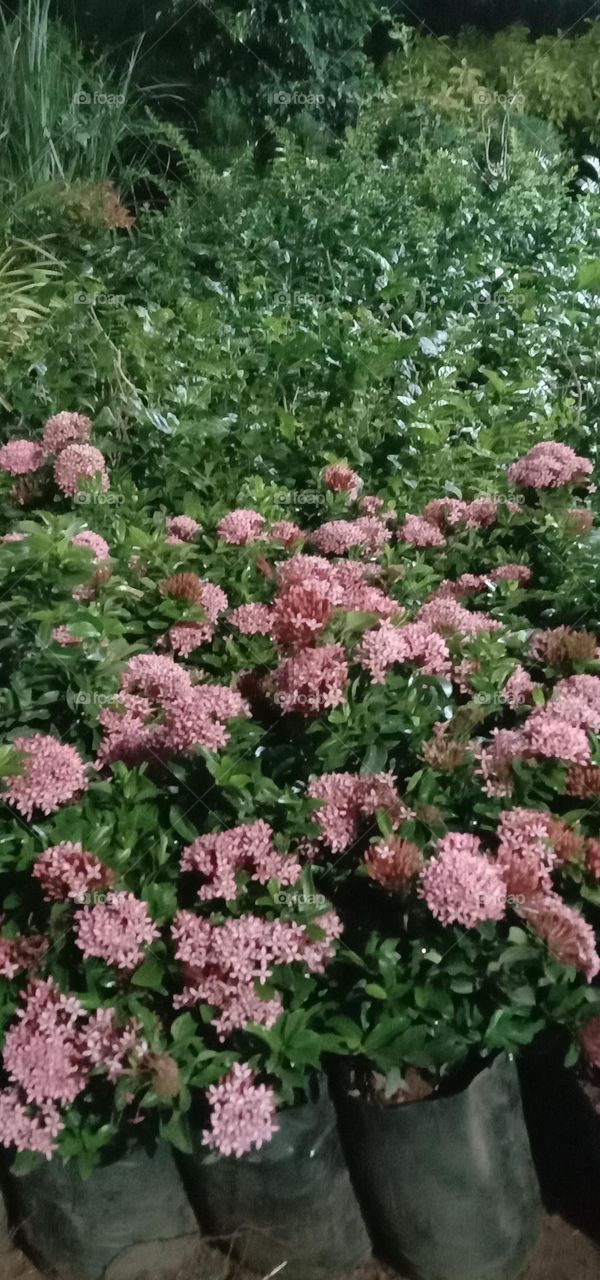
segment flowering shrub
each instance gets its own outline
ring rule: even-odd
[[[10,633],[2,650],[9,691],[0,703],[6,745],[0,758],[6,809],[0,841],[0,870],[4,873],[0,957],[7,992],[2,1009],[4,1086],[0,1093],[0,1140],[23,1153],[78,1155],[85,1168],[101,1147],[143,1121],[186,1149],[188,1117],[199,1107],[206,1146],[230,1155],[262,1145],[277,1128],[277,1108],[306,1096],[312,1073],[348,1056],[395,1088],[416,1069],[433,1089],[461,1066],[528,1042],[546,1025],[559,1022],[591,1044],[600,965],[595,932],[600,863],[593,808],[600,790],[600,663],[596,602],[571,615],[597,569],[587,519],[588,460],[548,445],[509,469],[527,501],[501,480],[495,496],[432,499],[420,513],[399,512],[363,491],[357,474],[341,463],[325,468],[326,519],[280,521],[244,507],[202,523],[183,512],[126,519],[86,469],[73,468],[52,513],[36,508],[0,544],[0,567],[11,595]],[[71,450],[94,450],[78,416],[57,414],[48,433],[61,461]]]

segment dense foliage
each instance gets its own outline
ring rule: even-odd
[[[407,53],[413,92],[394,63],[376,86],[369,70],[354,126],[338,137],[320,115],[313,138],[277,128],[271,161],[235,148],[226,167],[213,166],[173,125],[144,117],[151,159],[143,173],[128,169],[113,120],[90,136],[94,167],[86,175],[79,150],[32,188],[18,147],[10,164],[14,202],[2,214],[7,257],[0,260],[0,309],[4,311],[0,467],[4,518],[0,551],[2,821],[0,855],[3,1087],[0,1093],[0,1137],[23,1153],[77,1155],[84,1172],[106,1144],[157,1129],[185,1150],[189,1121],[204,1126],[207,1146],[238,1153],[269,1138],[279,1107],[305,1096],[313,1073],[347,1061],[372,1094],[400,1097],[439,1088],[501,1049],[516,1049],[551,1025],[594,1048],[600,858],[596,813],[600,784],[599,559],[593,524],[599,378],[597,347],[600,207],[594,178],[579,179],[557,130],[503,104],[472,111],[472,99],[433,101],[425,58]],[[135,119],[121,103],[125,148],[136,135]],[[34,120],[46,105],[39,94],[28,100]],[[161,197],[145,201],[140,178]]]

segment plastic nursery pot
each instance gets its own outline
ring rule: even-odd
[[[350,1169],[376,1254],[403,1272],[423,1280],[517,1280],[539,1227],[539,1192],[524,1121],[516,1068],[513,1058],[503,1054],[477,1075],[468,1087],[456,1094],[412,1103],[385,1106],[346,1096],[340,1100],[340,1124]]]
[[[10,1174],[8,1181],[14,1219],[23,1243],[38,1264],[64,1280],[110,1280],[113,1274],[122,1280],[138,1280],[140,1271],[134,1246],[144,1244],[149,1275],[160,1273],[161,1256],[165,1241],[185,1236],[190,1242],[190,1251],[198,1235],[196,1221],[168,1144],[159,1143],[152,1155],[140,1148],[133,1148],[120,1158],[95,1167],[87,1180],[81,1180],[74,1161],[65,1165],[58,1159],[44,1162],[26,1174]],[[128,1250],[132,1250],[131,1269],[128,1265]]]
[[[202,1147],[199,1130],[195,1136],[193,1157],[181,1157],[190,1196],[203,1230],[260,1276],[285,1263],[282,1273],[287,1280],[324,1280],[363,1264],[371,1257],[370,1243],[351,1184],[340,1144],[334,1107],[325,1086],[317,1101],[282,1110],[278,1116],[279,1130],[267,1145],[242,1157],[207,1158],[206,1148]]]

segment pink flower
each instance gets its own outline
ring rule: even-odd
[[[513,780],[512,761],[522,757],[524,750],[522,735],[520,730],[492,729],[491,740],[488,745],[478,744],[474,746],[474,752],[478,762],[477,772],[483,777],[485,794],[494,797],[510,797],[513,789]]]
[[[581,484],[593,470],[592,462],[577,455],[572,448],[552,441],[545,441],[536,445],[522,458],[510,466],[507,474],[510,482],[518,486],[537,489],[556,488],[571,484]]]
[[[149,945],[159,937],[159,931],[150,916],[146,903],[139,900],[132,893],[118,892],[113,894],[111,902],[84,908],[78,913],[74,929],[77,944],[85,957],[95,956],[120,969],[131,972],[144,958],[144,947]]]
[[[285,547],[291,547],[296,543],[302,540],[306,535],[298,525],[291,521],[283,520],[276,522],[272,525],[268,535],[269,541],[276,541],[281,543]]]
[[[93,425],[91,419],[85,415],[74,412],[62,411],[49,418],[45,424],[43,432],[43,445],[46,453],[58,453],[69,444],[86,444],[90,439]]]
[[[49,947],[49,939],[42,935],[31,935],[14,938],[8,938],[0,936],[0,976],[11,979],[24,970],[29,972],[39,966]]]
[[[272,626],[272,611],[269,605],[258,603],[249,603],[240,606],[233,610],[229,617],[229,622],[243,634],[250,635],[270,635]]]
[[[516,808],[501,815],[498,826],[499,846],[496,858],[496,865],[505,883],[509,895],[516,897],[536,895],[541,892],[547,894],[552,891],[551,874],[556,858],[550,842],[551,816],[534,810]]]
[[[600,971],[600,959],[596,950],[594,930],[577,911],[565,904],[558,895],[550,893],[531,900],[522,910],[525,918],[533,930],[546,944],[554,956],[562,965],[575,967],[581,970],[589,982]]]
[[[368,555],[377,555],[390,539],[390,532],[385,523],[375,517],[362,516],[353,521],[337,520],[327,522],[320,526],[312,536],[312,543],[325,555],[344,555],[353,548],[360,548]]]
[[[227,1075],[207,1089],[207,1099],[211,1109],[210,1127],[203,1132],[203,1142],[210,1148],[219,1151],[221,1155],[239,1157],[253,1149],[259,1149],[272,1138],[279,1128],[276,1118],[276,1101],[274,1091],[263,1084],[254,1084],[255,1075],[248,1065],[235,1063]]]
[[[283,885],[294,885],[301,873],[301,867],[293,858],[277,851],[273,843],[273,833],[271,827],[261,819],[217,833],[201,836],[183,850],[180,870],[200,872],[208,880],[199,891],[199,899],[209,901],[216,898],[235,899],[239,893],[236,877],[238,871],[246,871],[252,880],[265,885],[272,879]]]
[[[217,527],[217,531],[220,538],[229,544],[242,546],[247,545],[261,539],[265,523],[263,516],[254,511],[246,509],[235,509],[222,518]]]
[[[82,1026],[85,1014],[83,1007],[75,997],[63,995],[51,978],[44,981],[36,978],[27,987],[25,1008],[18,1011],[16,1022],[12,1024],[6,1035],[3,1052],[4,1067],[14,1083],[20,1085],[25,1092],[28,1102],[40,1105],[51,1102],[67,1105],[72,1103],[87,1083],[88,1073],[85,1039]]]
[[[115,708],[103,708],[98,718],[105,732],[98,756],[98,768],[116,760],[122,760],[133,766],[145,760],[163,760],[180,753],[185,754],[198,745],[219,751],[230,740],[226,722],[235,717],[249,714],[249,708],[238,691],[217,685],[193,685],[189,672],[167,656],[139,655],[129,660],[121,676],[121,691],[116,700]]]
[[[572,764],[589,764],[591,757],[590,743],[586,731],[573,725],[554,711],[551,705],[531,713],[520,731],[523,758],[539,757],[558,760]]]
[[[324,485],[333,492],[347,493],[354,499],[361,488],[362,482],[358,474],[343,464],[332,464],[324,468],[322,475]]]
[[[18,543],[25,540],[25,534],[14,531],[4,535],[0,538],[0,542],[5,544]]]
[[[211,623],[189,622],[171,625],[166,636],[157,641],[157,645],[168,645],[173,653],[179,654],[184,658],[188,657],[201,645],[210,641],[214,635],[214,628]]]
[[[72,538],[71,540],[74,546],[88,549],[92,552],[93,562],[97,564],[107,560],[110,556],[110,550],[107,542],[99,535],[91,531],[83,531]]]
[[[365,495],[361,500],[359,504],[359,508],[361,515],[368,516],[379,516],[385,505],[384,500],[377,496],[369,495]]]
[[[82,639],[72,634],[68,626],[62,625],[52,629],[52,640],[63,647],[79,647],[82,643]]]
[[[202,525],[189,516],[182,515],[171,517],[167,520],[167,529],[168,533],[167,542],[171,544],[184,543],[190,543],[194,542],[198,533],[202,531]]]
[[[97,448],[87,444],[73,444],[67,446],[58,454],[54,466],[54,478],[57,486],[65,496],[72,497],[77,493],[81,480],[99,477],[101,488],[106,491],[109,487],[109,483],[104,456]]]
[[[89,891],[107,888],[113,883],[114,873],[93,854],[85,851],[80,843],[64,842],[46,849],[33,864],[32,875],[40,881],[46,901],[61,901],[80,898]]]
[[[38,1107],[28,1103],[19,1088],[9,1088],[0,1091],[0,1144],[7,1147],[13,1147],[22,1152],[34,1152],[50,1160],[57,1148],[56,1140],[64,1127],[59,1111],[53,1103],[46,1103]]]
[[[88,786],[83,760],[75,748],[60,742],[52,736],[39,733],[13,740],[13,745],[16,750],[23,753],[22,774],[4,779],[4,799],[30,820],[35,810],[47,815],[78,797]]]
[[[116,1011],[109,1007],[101,1007],[90,1016],[85,1032],[86,1042],[86,1053],[90,1066],[101,1068],[106,1073],[108,1080],[114,1083],[138,1065],[148,1050],[147,1044],[141,1035],[141,1025],[134,1019],[129,1019],[123,1027],[119,1027]]]
[[[451,833],[438,842],[438,854],[427,862],[421,874],[418,893],[426,902],[434,917],[444,925],[457,924],[470,928],[490,920],[503,919],[506,903],[506,887],[496,866],[482,854],[480,840],[471,834]]]
[[[345,699],[349,676],[344,650],[341,645],[328,645],[315,649],[304,649],[281,662],[274,673],[275,699],[284,713],[298,712],[306,716],[313,716],[342,704]]]
[[[438,527],[427,519],[418,515],[408,514],[397,533],[397,538],[419,549],[431,547],[441,547],[446,545],[446,540]]]
[[[521,586],[527,585],[531,580],[533,575],[531,569],[524,565],[513,563],[507,563],[493,570],[489,575],[490,580],[494,583],[502,581],[515,581]]]
[[[436,596],[422,605],[418,615],[418,621],[425,623],[432,630],[444,635],[457,634],[467,637],[478,634],[483,631],[499,630],[501,624],[494,620],[487,613],[468,610],[457,601],[447,596]]]
[[[390,892],[399,892],[406,888],[421,869],[423,862],[423,856],[419,847],[413,843],[400,837],[393,837],[372,844],[365,855],[364,860],[369,876]]]
[[[416,663],[424,674],[446,675],[452,667],[446,642],[423,621],[397,626],[384,619],[377,627],[364,633],[358,653],[358,662],[368,670],[374,683],[383,683],[390,667],[397,663]]]
[[[342,852],[356,840],[362,819],[373,817],[379,807],[383,809],[395,830],[411,813],[399,797],[392,774],[360,775],[340,772],[321,775],[310,782],[306,793],[308,798],[320,802],[320,807],[315,811],[314,818],[320,828],[324,842],[335,852]]]
[[[488,527],[496,521],[498,504],[496,500],[482,497],[475,499],[470,502],[458,499],[446,498],[433,500],[426,506],[423,512],[424,519],[435,524],[440,528],[453,527],[462,524],[469,528],[478,529]]]
[[[575,727],[600,734],[600,677],[585,674],[572,676],[559,681],[555,686],[551,702],[548,709],[549,713],[554,714]]]
[[[14,440],[0,447],[0,469],[11,475],[20,475],[35,472],[42,466],[45,456],[43,448],[37,443],[25,440]]]
[[[193,1006],[203,1002],[213,1005],[219,1011],[214,1026],[221,1041],[236,1028],[243,1028],[251,1022],[270,1027],[278,1020],[283,1008],[279,995],[263,1000],[255,984],[264,984],[271,978],[274,966],[298,963],[313,972],[321,973],[334,953],[334,941],[341,931],[341,925],[335,913],[329,912],[313,921],[324,929],[323,940],[312,941],[306,929],[298,923],[263,919],[250,913],[216,924],[189,911],[181,910],[176,913],[172,934],[176,945],[175,956],[184,966],[185,986],[181,995],[175,997],[175,1007]]]
[[[332,613],[332,605],[320,590],[298,584],[292,586],[286,591],[276,597],[271,615],[271,628],[273,637],[279,645],[285,648],[298,649],[312,645],[327,625]]]
[[[502,691],[502,697],[513,711],[526,703],[531,703],[534,691],[541,686],[534,682],[528,672],[518,664],[507,680]]]

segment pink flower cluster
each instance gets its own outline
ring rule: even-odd
[[[0,976],[11,980],[18,974],[25,971],[29,972],[38,967],[47,951],[49,946],[49,939],[42,935],[36,935],[22,936],[15,938],[0,937]]]
[[[83,849],[80,843],[64,842],[48,848],[37,858],[32,868],[32,875],[40,881],[45,899],[49,901],[64,901],[68,899],[77,899],[89,892],[110,887],[114,879],[113,871],[102,863],[95,855]]]
[[[240,605],[229,614],[229,623],[245,635],[270,635],[273,623],[271,607],[266,604],[254,603]]]
[[[272,829],[265,821],[257,820],[218,833],[201,836],[184,849],[180,865],[182,871],[196,871],[208,879],[199,892],[200,899],[209,901],[218,898],[235,899],[239,892],[236,876],[237,872],[244,871],[254,880],[261,884],[267,884],[269,880],[276,880],[282,885],[294,885],[301,873],[301,868],[298,862],[288,855],[279,853],[274,846]]]
[[[460,635],[466,637],[476,635],[484,631],[489,632],[500,629],[501,624],[483,612],[468,610],[456,600],[447,596],[437,595],[422,605],[418,615],[418,621],[424,623],[432,630],[444,635]]]
[[[424,674],[441,675],[449,673],[451,665],[448,647],[444,640],[425,620],[398,626],[384,619],[379,626],[364,633],[358,652],[358,661],[369,672],[373,683],[383,683],[390,668],[396,663],[415,663]]]
[[[186,754],[196,746],[204,746],[212,750],[222,749],[229,740],[227,721],[235,717],[249,714],[249,708],[237,691],[220,685],[194,685],[189,672],[167,656],[139,655],[130,660],[122,673],[121,689],[115,709],[104,708],[98,717],[105,733],[98,757],[98,768],[119,759],[133,766],[145,760],[161,760],[180,753]]]
[[[86,444],[91,439],[92,425],[91,419],[85,415],[75,412],[62,411],[54,415],[47,420],[44,427],[42,440],[44,451],[48,453],[58,453],[70,444]]]
[[[264,517],[255,511],[241,508],[232,511],[222,518],[217,527],[218,536],[228,544],[240,546],[247,545],[261,539],[265,525]]]
[[[225,1156],[241,1156],[253,1149],[259,1149],[272,1138],[279,1128],[276,1118],[276,1100],[272,1089],[263,1084],[256,1085],[254,1072],[245,1064],[235,1063],[227,1075],[207,1089],[207,1100],[210,1107],[210,1127],[202,1134],[205,1145]]]
[[[368,556],[377,556],[392,536],[384,521],[376,517],[360,516],[355,521],[337,520],[326,522],[315,531],[311,539],[315,547],[324,555],[344,555],[351,549],[358,548]]]
[[[62,994],[51,977],[45,981],[34,979],[27,988],[24,1007],[18,1011],[16,1020],[6,1034],[3,1053],[4,1067],[12,1084],[0,1093],[0,1143],[25,1151],[35,1151],[50,1159],[63,1126],[59,1108],[71,1104],[85,1087],[93,1068],[107,1069],[114,1080],[128,1068],[124,1057],[135,1048],[142,1052],[146,1047],[139,1040],[135,1024],[129,1023],[124,1034],[117,1031],[115,1010],[104,1009],[89,1017],[77,998]],[[107,1022],[110,1017],[111,1030],[109,1035]]]
[[[82,531],[71,539],[74,546],[88,549],[92,552],[93,562],[97,564],[107,560],[110,556],[110,549],[108,543],[99,535],[91,531]]]
[[[192,518],[188,516],[183,515],[171,517],[167,520],[167,535],[166,542],[171,545],[179,545],[194,542],[198,533],[202,531],[202,525]]]
[[[421,874],[418,891],[435,918],[445,925],[458,924],[471,928],[490,920],[502,920],[506,905],[506,887],[498,868],[483,854],[479,838],[471,834],[451,833],[438,842],[437,855],[427,862]]]
[[[554,488],[583,483],[593,470],[593,464],[589,460],[577,455],[572,448],[553,441],[544,441],[536,445],[523,457],[510,466],[507,474],[510,482],[518,487],[538,489]]]
[[[548,894],[552,891],[551,874],[556,858],[550,839],[551,816],[542,812],[517,807],[502,814],[498,826],[499,845],[496,857],[496,865],[504,881],[509,895],[516,898],[523,896],[527,898],[540,893]]]
[[[77,913],[74,928],[76,942],[85,957],[97,957],[116,968],[129,972],[136,968],[144,958],[144,947],[149,945],[159,937],[159,931],[150,916],[147,904],[128,892],[115,892],[108,903],[84,908]]]
[[[360,775],[340,772],[320,775],[310,783],[306,793],[308,798],[320,802],[314,816],[324,841],[333,852],[343,852],[357,839],[362,822],[373,817],[378,808],[384,810],[394,829],[412,814],[398,795],[395,782],[392,774]]]
[[[280,995],[264,999],[256,988],[272,979],[274,966],[298,963],[311,972],[322,973],[333,955],[335,942],[341,933],[341,922],[332,910],[313,920],[323,932],[323,939],[313,940],[305,927],[295,922],[267,920],[250,913],[216,924],[187,910],[180,910],[176,914],[172,932],[176,946],[175,955],[184,967],[185,986],[181,995],[175,998],[176,1007],[194,1006],[199,1003],[209,1003],[219,1011],[214,1025],[221,1040],[225,1039],[233,1030],[253,1023],[272,1027],[283,1010]]]
[[[532,899],[520,910],[532,929],[546,944],[549,950],[562,965],[575,967],[582,971],[589,983],[600,970],[600,957],[597,952],[594,931],[579,912],[569,906],[555,893],[547,893]]]
[[[4,799],[11,804],[25,817],[30,819],[36,811],[47,815],[78,797],[88,786],[84,763],[76,749],[59,741],[52,736],[38,733],[30,736],[15,739],[12,745],[18,751],[23,753],[21,774],[4,779]]]
[[[360,476],[345,464],[332,464],[324,468],[322,475],[324,485],[333,492],[346,493],[354,500],[360,490],[362,483]]]
[[[324,711],[341,705],[345,699],[349,676],[348,668],[343,645],[325,645],[320,648],[304,649],[280,662],[273,675],[275,701],[284,713],[298,712],[307,717],[315,716]]]
[[[292,614],[294,598],[290,594],[296,587],[321,597],[328,602],[332,609],[351,611],[371,612],[382,617],[389,617],[403,612],[402,608],[369,580],[374,572],[373,566],[351,561],[331,562],[321,556],[309,556],[298,554],[278,566],[278,599],[286,600],[286,608]]]
[[[492,796],[510,796],[512,792],[512,761],[518,759],[527,761],[549,759],[573,765],[590,765],[591,749],[587,732],[600,732],[600,678],[588,675],[575,675],[559,681],[554,690],[552,698],[543,708],[534,708],[519,729],[493,729],[491,742],[487,744],[476,744],[474,748],[478,761],[478,771],[484,779],[485,791]]]
[[[89,444],[71,444],[62,449],[56,459],[54,466],[54,478],[57,486],[66,497],[76,496],[82,480],[98,478],[101,488],[105,492],[109,487],[109,480],[104,457],[100,450]]]
[[[0,469],[8,474],[15,476],[36,472],[42,466],[45,456],[44,449],[37,443],[25,440],[13,440],[0,447]]]

